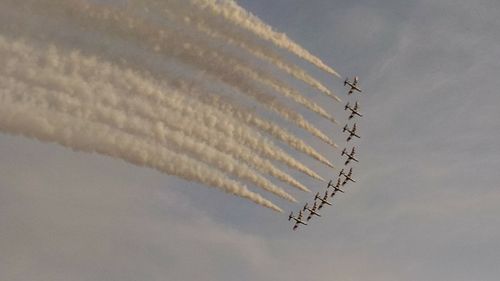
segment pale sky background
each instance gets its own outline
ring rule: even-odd
[[[455,280],[498,280],[500,275],[500,172],[500,78],[500,2],[493,0],[338,1],[328,0],[239,0],[240,4],[317,55],[344,75],[359,74],[365,93],[359,98],[364,118],[358,123],[362,139],[358,142],[360,163],[355,168],[357,183],[349,186],[347,193],[336,198],[334,206],[326,209],[323,218],[312,221],[309,227],[293,233],[285,217],[230,195],[101,155],[74,152],[60,146],[0,133],[0,281],[44,280],[115,280],[126,281],[149,280],[383,280]],[[289,55],[345,98],[341,83]],[[312,144],[337,164],[338,153],[312,139]],[[335,127],[311,116],[321,129],[337,132],[341,126]],[[337,104],[332,110],[333,115],[343,121],[344,113]],[[315,191],[323,190],[315,182],[299,177]],[[327,178],[330,170],[318,166],[317,171]],[[303,202],[311,196],[294,192]],[[299,207],[277,202],[287,210]],[[336,138],[342,148],[344,140]],[[304,158],[309,166],[315,162]]]

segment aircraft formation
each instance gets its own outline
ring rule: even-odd
[[[351,163],[360,161],[356,157],[356,149],[353,144],[352,148],[345,147],[342,151],[340,156],[345,158],[344,166],[340,171],[335,182],[333,179],[329,181],[324,192],[317,192],[314,197],[312,205],[306,204],[298,211],[295,217],[293,211],[289,214],[288,220],[293,221],[293,225],[292,229],[295,230],[301,226],[306,226],[313,217],[321,217],[320,211],[325,205],[332,206],[333,197],[338,193],[344,193],[343,187],[350,182],[355,183],[356,181],[353,176],[353,166],[348,167]],[[344,110],[348,112],[347,122],[348,122],[355,118],[359,118],[363,116],[359,110],[359,104],[357,100],[352,106],[348,101],[344,108]],[[346,143],[348,143],[355,138],[361,138],[357,132],[356,121],[352,125],[346,124],[343,128],[342,132],[347,134]],[[349,87],[347,95],[349,96],[355,92],[361,93],[362,91],[358,85],[359,83],[359,79],[356,75],[351,83],[348,78],[344,82],[344,86]]]

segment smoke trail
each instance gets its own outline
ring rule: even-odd
[[[159,5],[159,10],[163,10],[166,14],[168,19],[177,19],[177,22],[196,28],[199,32],[217,40],[221,39],[230,44],[240,47],[261,60],[268,62],[290,75],[316,89],[326,95],[340,102],[340,99],[335,95],[320,82],[306,72],[301,68],[285,60],[275,52],[261,45],[256,44],[246,36],[240,32],[234,31],[231,25],[228,25],[226,21],[221,21],[219,17],[211,17],[199,9],[193,9],[191,5],[184,1],[153,1],[148,1],[150,5]],[[168,9],[162,9],[167,5]]]
[[[235,59],[231,59],[214,50],[205,49],[200,47],[206,45],[194,39],[189,39],[175,31],[159,28],[143,22],[139,20],[111,10],[98,10],[89,5],[83,5],[77,10],[87,11],[89,18],[95,18],[96,21],[103,20],[108,23],[115,23],[113,31],[121,33],[128,38],[132,36],[138,36],[141,42],[149,42],[155,51],[164,55],[177,58],[185,63],[195,66],[208,72],[213,75],[218,79],[237,89],[241,92],[250,96],[287,120],[291,121],[333,147],[338,147],[333,141],[313,125],[304,119],[302,115],[289,109],[272,98],[272,96],[257,90],[248,80],[244,75],[238,75],[233,71],[243,67]],[[106,24],[105,28],[112,28]],[[124,26],[129,26],[125,30]]]
[[[215,51],[207,52],[205,43],[201,44],[202,48],[193,45],[193,41],[178,32],[172,32],[158,28],[120,13],[115,13],[109,9],[102,12],[98,11],[90,11],[83,9],[77,9],[82,6],[75,5],[72,9],[68,9],[67,4],[63,1],[30,1],[37,4],[30,5],[43,5],[48,4],[48,9],[34,10],[39,11],[33,18],[48,18],[47,23],[43,20],[43,26],[39,28],[28,25],[37,25],[37,20],[29,17],[25,21],[31,22],[26,25],[24,20],[7,20],[8,25],[7,29],[0,27],[1,31],[16,32],[17,28],[15,23],[22,25],[21,30],[30,33],[27,37],[37,38],[43,42],[52,41],[61,44],[66,47],[75,47],[87,53],[96,53],[103,57],[108,61],[115,61],[119,62],[121,55],[126,54],[123,57],[124,64],[119,63],[116,65],[132,65],[140,70],[152,71],[146,67],[156,66],[145,63],[141,63],[141,59],[146,58],[153,58],[146,52],[144,52],[144,48],[155,50],[157,53],[168,56],[165,58],[176,58],[182,61],[186,58],[195,60],[199,59],[208,53],[215,53],[221,60],[217,65],[223,67],[226,55]],[[147,75],[145,81],[143,75],[138,76],[137,73],[129,70],[119,73],[124,75],[118,75],[118,72],[111,75],[105,71],[111,72],[115,72],[114,66],[108,63],[104,63],[104,70],[97,75],[107,74],[107,77],[114,80],[108,82],[112,89],[117,92],[115,96],[107,95],[102,99],[110,104],[115,104],[113,100],[118,96],[124,88],[128,90],[128,94],[142,94],[141,90],[145,89],[150,92],[146,93],[147,98],[144,107],[150,106],[163,108],[164,105],[166,109],[167,114],[169,110],[179,116],[179,120],[185,120],[182,115],[189,116],[194,116],[192,123],[197,121],[203,127],[204,124],[209,124],[213,127],[207,127],[220,132],[224,132],[229,136],[234,137],[234,141],[238,141],[238,137],[258,146],[262,143],[268,145],[264,148],[259,148],[258,152],[264,154],[271,155],[275,155],[277,151],[268,151],[273,146],[259,135],[254,134],[250,127],[242,131],[239,127],[239,123],[234,121],[240,118],[232,118],[228,123],[231,127],[227,129],[222,129],[223,123],[219,122],[220,118],[227,118],[223,111],[218,111],[208,106],[211,111],[205,111],[200,113],[198,104],[191,101],[187,104],[178,104],[179,100],[175,100],[170,106],[165,106],[166,102],[172,97],[162,92],[165,88],[159,86],[164,84]],[[81,95],[87,98],[101,92],[107,93],[109,87],[104,84],[93,86],[89,83],[88,76],[82,76],[83,82],[87,82],[86,86],[92,86],[91,90],[86,90],[82,91]],[[271,96],[258,92],[257,98],[265,99],[274,106],[273,111],[277,112],[276,104],[291,116],[296,113],[274,101]],[[23,109],[27,109],[25,102],[30,102],[29,107],[39,104],[34,104],[28,95],[17,97],[20,100],[10,101],[10,103],[16,106],[24,106]],[[127,127],[120,127],[115,134],[123,134],[135,141],[143,142],[142,145],[151,144],[150,140],[140,139],[128,132],[120,132],[120,130],[131,130]],[[167,121],[152,117],[148,117],[146,122],[152,122],[155,120],[174,131],[180,131],[187,134],[187,130],[182,130],[173,126]],[[138,111],[133,113],[140,115],[138,110],[141,106],[134,96],[134,103],[125,103],[128,113],[131,108]],[[92,111],[98,108],[89,107],[78,111],[79,116],[88,116]],[[122,114],[120,118],[129,118],[132,125],[137,126],[141,124],[135,116],[128,116]],[[298,125],[308,130],[312,129],[307,127],[308,122],[304,120],[300,114],[297,120],[289,117],[284,119],[293,121],[302,119],[305,123]],[[78,65],[74,68],[63,69],[62,71],[69,76],[74,75],[75,69],[77,70],[81,67]],[[9,5],[18,5],[18,11],[21,15],[30,9],[18,3]],[[60,106],[61,100],[51,99],[47,104],[53,106]],[[299,165],[304,166],[282,151],[278,153],[283,153],[280,157],[294,161]],[[92,124],[92,126],[100,126],[107,129],[115,131],[113,128],[109,128],[109,124]],[[230,80],[234,78],[232,73],[225,69],[227,73],[224,78]],[[14,81],[12,77],[3,77],[2,81],[6,83]],[[126,80],[132,76],[133,84],[126,81],[120,84],[119,80]],[[198,47],[201,52],[193,54],[193,46]],[[68,3],[78,3],[82,4],[83,2],[76,0],[68,0]],[[93,72],[92,67],[87,65],[86,73]],[[159,71],[153,72],[153,76],[157,78],[161,75]],[[165,51],[165,47],[169,47],[174,45],[176,49]],[[94,39],[97,37],[105,41],[94,41],[85,39]],[[40,110],[45,112],[52,113],[49,109],[44,109],[43,106]],[[205,69],[195,63],[190,64],[198,68]],[[43,88],[37,89],[32,87],[34,92],[40,92]],[[90,64],[95,64],[97,59],[92,58]],[[245,82],[249,88],[254,87],[251,83]],[[44,32],[39,36],[36,34],[37,30]],[[214,144],[203,140],[204,145]],[[39,74],[32,71],[30,75],[36,76]],[[209,59],[203,63],[208,64],[212,63]],[[137,157],[145,157],[141,154],[136,154]],[[201,138],[196,136],[197,144]],[[60,6],[67,6],[61,11]],[[330,140],[324,134],[323,135],[324,139]],[[175,42],[169,45],[168,40]],[[62,116],[59,112],[53,115]],[[74,102],[71,100],[63,100],[66,102]],[[16,1],[5,0],[7,3]],[[145,118],[142,112],[140,118]],[[1,15],[9,14],[4,11]],[[154,104],[155,100],[159,102],[157,105]],[[43,99],[37,103],[44,103]],[[69,27],[66,25],[62,23],[69,23]],[[175,154],[176,153],[167,149],[166,150]],[[115,44],[117,43],[129,43],[127,44]],[[5,19],[0,22],[6,23]],[[193,161],[197,160],[187,157]],[[15,37],[19,36],[14,32]],[[78,122],[85,122],[83,119]],[[144,101],[141,97],[139,101]],[[313,135],[318,133],[313,131]],[[141,85],[145,82],[147,85]],[[62,93],[68,93],[62,90]],[[323,133],[318,130],[319,134]],[[134,130],[132,133],[137,134]],[[50,62],[50,58],[46,60]],[[153,82],[150,86],[149,82]],[[25,132],[22,134],[30,134]],[[216,132],[215,135],[220,136]],[[152,150],[147,153],[152,153]],[[50,83],[57,83],[53,81]],[[117,53],[113,55],[109,54]]]
[[[325,64],[318,58],[288,38],[286,34],[276,32],[268,25],[263,22],[258,18],[245,10],[232,0],[219,1],[215,0],[191,0],[192,3],[199,8],[207,11],[215,16],[220,16],[236,25],[253,33],[260,38],[271,42],[281,48],[285,49],[299,57],[311,63],[322,70],[337,77],[342,77],[334,70]]]
[[[231,101],[220,96],[214,96],[200,95],[199,98],[204,102],[219,109],[225,113],[270,134],[300,152],[302,152],[311,157],[332,168],[334,168],[333,164],[316,151],[315,149],[307,144],[302,140],[298,138],[281,127],[273,123],[260,118],[252,113],[237,105],[233,105]]]
[[[323,108],[319,105],[313,102],[306,98],[296,91],[292,89],[277,79],[273,78],[266,74],[261,71],[255,70],[249,67],[245,66],[242,62],[235,59],[232,59],[225,57],[226,64],[233,66],[233,71],[241,74],[242,76],[250,78],[261,83],[270,87],[282,95],[291,99],[297,103],[305,107],[315,113],[329,120],[334,123],[337,123],[335,119]],[[218,61],[221,59],[217,57]]]
[[[147,166],[169,174],[174,175],[193,181],[220,188],[226,192],[236,195],[273,210],[283,212],[280,208],[260,195],[250,191],[244,186],[227,178],[221,173],[185,155],[182,155],[119,131],[102,124],[94,123],[55,112],[49,108],[48,100],[44,103],[33,103],[28,95],[24,95],[29,91],[34,94],[39,90],[16,82],[13,78],[1,76],[0,81],[3,89],[0,93],[0,130],[13,134],[19,134],[44,141],[55,142],[79,151],[95,152],[122,159],[140,166]],[[18,97],[14,99],[12,98],[17,91]]]
[[[52,1],[44,4],[50,3],[54,13],[60,12],[62,8],[67,9],[72,16],[71,21],[79,20],[83,25],[94,24],[100,24],[101,30],[108,30],[115,38],[118,34],[130,41],[132,35],[137,36],[143,36],[139,40],[142,44],[145,40],[155,47],[161,43],[168,48],[161,48],[161,51],[165,54],[191,63],[192,65],[217,71],[217,67],[214,67],[210,58],[205,58],[206,52],[197,47],[197,52],[187,51],[195,46],[183,42],[183,37],[169,30],[154,28],[146,24],[139,20],[125,16],[125,15],[106,8],[98,9],[93,6],[89,3],[76,0],[68,0],[57,5]],[[220,75],[227,74],[221,80],[235,84],[245,85],[245,92],[285,118],[292,121],[334,147],[336,146],[329,138],[304,119],[301,115],[287,108],[276,101],[270,99],[268,94],[253,92],[253,86],[243,77],[239,77],[239,81],[235,81],[227,76],[233,73],[226,71]],[[121,49],[112,49],[104,54],[109,57],[115,57],[121,55],[128,55],[127,59],[129,62],[141,59],[135,58],[141,54],[120,53]],[[290,157],[284,157],[284,151],[281,155],[281,160],[288,161],[287,165],[295,168],[299,167],[298,163],[294,160]],[[302,165],[302,172],[320,179],[321,178],[309,170],[306,173],[306,168]],[[265,149],[266,155],[278,154],[273,150]],[[74,37],[69,37],[73,40],[88,47],[87,42],[76,41]],[[31,5],[41,5],[43,1],[32,1]],[[219,66],[224,66],[224,60],[219,57]],[[70,32],[63,36],[71,36]],[[117,79],[117,83],[124,79]],[[295,161],[295,164],[290,164]],[[161,93],[154,93],[157,95]],[[99,49],[97,51],[103,51]]]
[[[94,104],[107,104],[112,107],[125,109],[130,113],[136,113],[150,122],[159,122],[176,130],[184,131],[189,135],[201,139],[210,145],[217,145],[218,150],[232,153],[234,157],[239,157],[256,166],[262,171],[270,174],[304,191],[309,190],[288,175],[276,168],[268,161],[263,160],[247,148],[238,144],[233,138],[227,138],[191,119],[189,114],[181,114],[175,110],[170,110],[162,106],[152,106],[159,104],[156,100],[149,103],[143,99],[139,99],[136,93],[149,92],[143,88],[135,90],[126,81],[135,81],[133,77],[116,70],[110,73],[109,68],[102,73],[98,70],[106,69],[107,65],[92,63],[75,53],[70,56],[69,61],[62,61],[53,50],[50,61],[55,61],[59,69],[73,69],[70,79],[65,79],[64,74],[54,70],[48,71],[42,68],[34,66],[32,63],[41,59],[29,54],[33,51],[26,48],[16,54],[17,49],[9,53],[9,57],[17,60],[17,64],[21,64],[21,59],[31,64],[22,68],[12,69],[8,71],[11,76],[22,77],[26,80],[41,87],[48,87],[64,92],[79,93],[79,98]],[[175,106],[184,108],[189,106],[180,96],[173,91],[169,91],[170,95],[167,100],[174,101]],[[98,89],[107,89],[100,95],[85,95],[84,87]],[[26,73],[19,73],[27,69],[38,74],[32,77]],[[138,84],[147,85],[148,81],[138,81]],[[119,81],[125,81],[126,85],[122,87]],[[272,151],[277,148],[271,146],[267,150]],[[198,111],[204,109],[196,108],[189,111]],[[86,85],[86,81],[92,81],[91,85]],[[80,73],[87,73],[83,79]],[[0,51],[5,46],[0,43]],[[208,146],[207,150],[212,149]],[[226,128],[225,124],[221,124]]]
[[[20,53],[5,51],[4,45],[0,43],[0,51],[9,57],[6,64],[11,66],[6,72],[9,76],[39,87],[48,87],[52,89],[60,89],[59,92],[41,93],[31,99],[49,100],[59,107],[55,110],[67,113],[84,111],[87,119],[96,122],[105,122],[114,127],[119,128],[129,133],[155,139],[160,142],[165,142],[169,148],[175,147],[176,150],[183,150],[195,156],[205,162],[211,164],[228,173],[232,173],[257,185],[285,199],[295,202],[294,198],[280,188],[274,185],[247,166],[236,161],[232,157],[222,153],[208,145],[194,141],[192,137],[188,136],[181,132],[165,128],[161,122],[154,123],[157,119],[145,119],[139,116],[133,116],[130,108],[122,103],[114,102],[116,110],[102,105],[111,101],[118,101],[129,98],[123,95],[115,95],[116,91],[109,82],[102,83],[94,77],[89,76],[79,79],[77,72],[73,72],[70,79],[65,79],[64,74],[47,66],[43,68],[37,66],[34,62],[48,59],[29,55],[30,51]],[[58,55],[56,50],[52,48],[47,57],[57,63],[59,69],[70,69],[76,66],[67,63],[65,58]],[[99,97],[87,95],[93,89],[84,81],[93,81],[93,88],[107,88]],[[69,99],[60,91],[71,92],[73,96]],[[29,72],[37,72],[37,77],[30,77]],[[74,80],[81,87],[75,87],[74,83],[66,80]],[[76,65],[83,65],[81,58]],[[97,67],[94,72],[99,72]],[[81,105],[85,101],[87,105]],[[77,58],[73,54],[73,59]],[[167,115],[166,119],[170,121]]]

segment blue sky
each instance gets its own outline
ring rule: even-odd
[[[0,133],[0,280],[497,280],[500,273],[497,263],[500,258],[500,197],[498,168],[500,164],[500,118],[498,90],[500,86],[500,3],[496,1],[431,0],[405,1],[247,0],[238,3],[321,58],[343,75],[359,74],[365,95],[358,97],[365,117],[360,121],[359,163],[355,170],[358,182],[350,186],[347,193],[337,198],[333,207],[326,209],[323,217],[300,231],[291,232],[285,217],[226,194],[100,155],[80,153],[58,146]],[[333,79],[301,61],[289,56],[295,62],[304,66],[344,98],[341,80]],[[337,128],[313,116],[307,116],[323,129],[331,131],[341,147],[345,144]],[[315,147],[335,162],[339,153],[311,139]],[[332,105],[332,115],[344,121],[341,105]],[[299,177],[315,191],[323,189],[314,182]],[[325,177],[334,172],[318,165],[317,170]],[[309,200],[310,195],[297,193],[301,201]],[[299,206],[281,204],[288,210]],[[316,165],[312,160],[303,159],[310,166]]]

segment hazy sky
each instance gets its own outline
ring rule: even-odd
[[[500,273],[500,188],[500,109],[500,2],[493,0],[338,1],[324,0],[239,0],[240,4],[317,55],[344,75],[359,74],[364,92],[359,99],[364,118],[360,121],[359,164],[354,168],[358,182],[348,187],[348,192],[336,198],[334,206],[326,209],[323,218],[312,221],[309,227],[292,232],[286,217],[226,194],[104,156],[74,152],[60,146],[0,133],[0,280],[78,280],[345,280],[498,280]],[[342,83],[294,58],[345,99]],[[315,147],[339,165],[338,152],[312,140]],[[339,129],[311,116],[323,130],[331,130],[342,148]],[[343,121],[345,117],[339,105],[332,107],[333,115]],[[299,177],[315,192],[323,189],[314,182]],[[330,170],[317,166],[319,173],[327,178]],[[312,196],[295,192],[303,203]],[[279,202],[287,211],[299,207]],[[312,166],[314,161],[306,159],[306,163]]]

